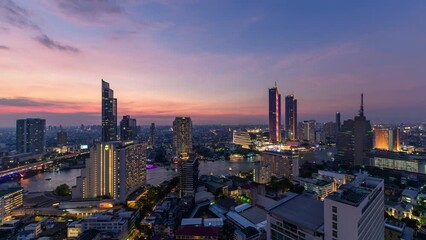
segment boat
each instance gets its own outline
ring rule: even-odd
[[[45,179],[45,180],[49,181],[53,178],[49,177]]]

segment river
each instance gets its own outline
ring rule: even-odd
[[[65,183],[71,186],[76,185],[76,179],[81,173],[81,169],[72,169],[68,170],[41,173],[29,178],[21,180],[21,185],[26,191],[31,192],[53,191],[58,186]],[[199,169],[200,171],[200,175],[206,175],[210,174],[219,175],[228,175],[231,167],[233,175],[239,172],[245,172],[254,168],[256,163],[255,162],[259,160],[259,156],[254,158],[237,161],[200,161]],[[147,183],[153,185],[157,185],[166,180],[168,180],[178,175],[177,170],[169,167],[160,167],[147,170]],[[45,180],[50,179],[52,180]]]

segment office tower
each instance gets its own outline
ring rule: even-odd
[[[266,229],[267,239],[278,240],[298,240],[302,239],[311,240],[321,240],[325,239],[333,240],[330,238],[324,238],[324,203],[306,196],[294,194],[290,195],[285,197],[276,204],[268,211],[267,218],[267,224]]]
[[[325,143],[332,143],[336,141],[337,130],[336,123],[334,122],[328,122],[324,124],[324,125],[321,132],[321,141]]]
[[[348,166],[352,166],[354,159],[354,120],[350,119],[346,120],[345,120],[340,130],[337,135],[336,146],[337,150],[336,159],[340,164]]]
[[[315,129],[316,121],[314,120],[309,120],[301,122],[300,127],[300,133],[299,137],[301,141],[304,141],[309,143],[310,144],[315,144]]]
[[[373,145],[373,136],[370,121],[366,119],[364,113],[363,94],[361,94],[361,105],[359,115],[355,116],[354,123],[354,166],[360,165],[364,165],[365,159],[366,158],[365,154],[372,149]]]
[[[267,184],[270,182],[271,176],[271,167],[269,164],[265,163],[259,163],[253,170],[253,181],[257,183],[263,184]]]
[[[374,131],[374,148],[376,149],[390,151],[400,151],[400,130],[397,128],[391,129],[393,128],[374,128],[373,133]]]
[[[109,83],[103,80],[102,81],[102,142],[115,141],[117,140],[117,100],[114,96],[114,93],[112,89],[110,89]]]
[[[117,202],[123,202],[129,194],[139,187],[145,184],[146,180],[146,144],[136,144],[131,141],[125,142],[114,141],[116,142],[96,143],[90,150],[90,158],[86,160],[86,166],[82,171],[81,176],[77,178],[77,185],[72,190],[73,198],[88,198],[107,197],[113,199]]]
[[[61,126],[61,130],[57,133],[57,146],[59,147],[66,146],[67,144],[67,132],[63,131]]]
[[[331,194],[324,200],[324,225],[325,239],[346,240],[371,239],[378,240],[384,240],[384,179],[368,177],[367,173],[358,175],[352,183],[342,185],[338,191]]]
[[[155,148],[155,123],[151,123],[150,130],[150,132],[148,144],[151,148]]]
[[[45,140],[46,124],[46,120],[42,119],[34,118],[27,119],[21,119],[17,120],[16,125],[16,149],[18,153],[25,153],[44,154],[46,145]]]
[[[190,117],[176,117],[173,123],[173,147],[174,153],[176,157],[181,158],[187,159],[192,152],[192,122]]]
[[[137,135],[137,130],[136,119],[130,118],[129,114],[125,116],[123,116],[123,118],[120,122],[120,140],[123,141],[131,140],[135,140]]]
[[[199,163],[197,158],[193,157],[192,157],[187,160],[179,163],[179,174],[180,182],[179,186],[180,190],[180,195],[181,197],[188,196],[195,196],[195,192],[197,188],[198,182],[199,168],[198,170]]]
[[[250,149],[250,147],[253,143],[249,132],[245,130],[241,129],[239,130],[234,130],[233,133],[233,143],[237,145],[239,145],[243,148],[248,149]]]
[[[340,112],[336,112],[336,117],[335,115],[336,121],[336,133],[338,133],[340,131],[341,127],[341,116]]]
[[[299,155],[292,151],[284,151],[280,152],[264,151],[261,155],[261,163],[266,164],[270,166],[271,175],[280,178],[285,177],[290,179],[299,175]]]
[[[278,91],[276,82],[274,87],[269,89],[269,138],[271,143],[280,143],[281,141],[281,96]]]
[[[297,99],[294,98],[294,95],[287,95],[285,99],[285,117],[286,137],[287,139],[292,141],[297,140],[298,136],[298,132],[297,125],[298,125],[297,118]]]

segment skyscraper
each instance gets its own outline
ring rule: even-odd
[[[17,120],[16,125],[16,149],[18,153],[25,153],[44,154],[46,146],[45,139],[46,124],[46,120],[37,118],[31,118],[27,119],[21,119]]]
[[[391,151],[400,151],[400,132],[399,128],[376,128],[373,130],[374,134],[374,148],[377,149]]]
[[[61,129],[58,133],[57,131],[57,146],[59,147],[66,146],[67,144],[67,132],[63,131],[61,127]]]
[[[297,99],[294,98],[294,95],[287,95],[285,99],[285,117],[286,137],[287,139],[293,141],[297,139],[298,138],[297,125],[298,124],[297,119]]]
[[[278,91],[276,82],[274,87],[269,89],[269,138],[271,143],[277,143],[281,142],[281,96]]]
[[[325,239],[346,240],[372,239],[384,240],[384,180],[379,178],[368,177],[368,174],[357,175],[355,180],[348,184],[342,185],[338,191],[331,194],[324,200],[324,225],[323,230],[325,234]]]
[[[115,141],[117,140],[117,100],[114,96],[114,93],[112,89],[110,89],[109,83],[103,80],[102,81],[102,142]]]
[[[151,123],[150,130],[150,132],[148,144],[151,148],[155,148],[155,123]]]
[[[90,150],[90,158],[86,160],[86,166],[82,171],[81,176],[77,178],[77,185],[72,190],[73,198],[95,198],[105,196],[115,200],[118,202],[123,202],[129,194],[146,182],[146,144],[135,144],[132,142],[122,142],[116,141],[107,143],[97,142]]]
[[[345,120],[341,128],[337,135],[336,146],[337,150],[336,159],[339,163],[347,166],[351,166],[353,164],[354,158],[354,120],[352,119],[347,119],[349,120]]]
[[[180,188],[180,195],[181,197],[186,196],[194,196],[197,188],[199,171],[198,167],[199,165],[198,159],[194,157],[192,157],[186,161],[181,162],[179,166]]]
[[[300,127],[300,133],[301,133],[299,137],[301,141],[305,141],[311,144],[314,144],[315,142],[315,129],[316,121],[314,120],[309,120],[301,122]]]
[[[179,158],[183,158],[187,159],[192,152],[192,122],[190,117],[176,117],[173,123],[173,145],[174,155]]]
[[[370,121],[365,118],[364,111],[363,94],[361,94],[361,105],[359,115],[355,116],[354,123],[354,165],[363,165],[364,163],[366,152],[370,151],[373,147],[373,136]]]
[[[340,112],[336,112],[336,117],[335,115],[336,121],[336,132],[337,134],[340,130],[341,126],[341,116]]]
[[[121,141],[134,140],[136,139],[137,133],[136,119],[130,118],[129,114],[125,116],[123,116],[123,118],[120,122],[120,139]]]

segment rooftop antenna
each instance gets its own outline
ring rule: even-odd
[[[364,116],[364,107],[363,96],[363,92],[361,95],[361,104],[359,114],[360,116]]]
[[[275,80],[275,88],[277,88],[277,82]]]

